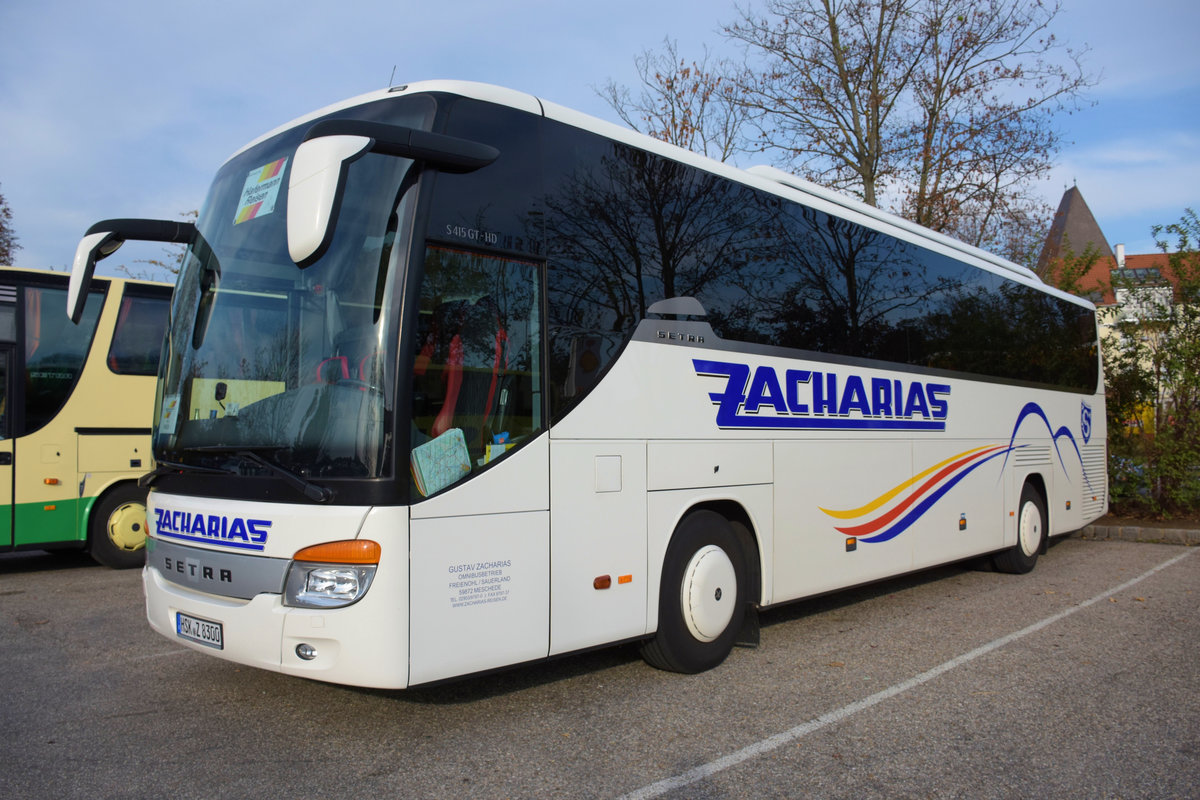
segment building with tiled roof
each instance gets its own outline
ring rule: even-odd
[[[1135,254],[1126,255],[1123,243],[1111,247],[1077,186],[1072,186],[1064,193],[1039,257],[1036,272],[1048,284],[1061,285],[1062,259],[1068,255],[1080,256],[1090,247],[1097,256],[1087,272],[1077,278],[1074,286],[1067,288],[1103,307],[1122,308],[1124,314],[1133,313],[1147,301],[1162,302],[1162,292],[1178,284],[1165,253]]]
[[[1094,246],[1101,257],[1113,258],[1114,254],[1092,213],[1083,198],[1082,194],[1076,186],[1071,186],[1063,196],[1038,259],[1037,270],[1040,274],[1047,265],[1064,255],[1068,247],[1076,254],[1080,254],[1090,245]]]

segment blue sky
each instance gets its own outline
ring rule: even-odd
[[[18,242],[17,267],[68,267],[81,234],[96,220],[114,217],[172,218],[199,206],[216,168],[239,146],[284,122],[334,101],[386,86],[395,69],[395,82],[437,78],[480,80],[520,89],[612,121],[616,116],[593,90],[610,79],[635,86],[634,56],[671,37],[683,56],[698,57],[705,43],[718,55],[735,54],[718,29],[738,16],[733,0],[608,0],[602,3],[458,0],[424,3],[401,0],[163,2],[159,0],[3,0],[0,6],[0,190],[10,206]],[[1042,194],[1055,207],[1065,188],[1076,182],[1111,244],[1123,242],[1131,253],[1152,251],[1151,224],[1177,221],[1185,207],[1200,209],[1200,46],[1200,5],[1193,0],[1065,0],[1055,28],[1059,40],[1091,48],[1085,62],[1102,80],[1087,98],[1094,104],[1059,121],[1068,141]],[[162,255],[160,246],[129,246],[104,267]]]

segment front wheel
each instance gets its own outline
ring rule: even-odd
[[[684,673],[696,673],[715,667],[727,657],[733,646],[745,612],[745,559],[731,525],[723,516],[711,511],[696,511],[684,518],[670,544],[664,562],[660,591],[658,631],[642,648],[643,659],[657,668]]]
[[[116,487],[93,506],[89,521],[89,552],[94,559],[105,566],[121,569],[141,566],[145,563],[146,519],[146,491],[135,484],[124,484]]]
[[[1047,534],[1047,517],[1045,503],[1040,493],[1032,484],[1026,483],[1022,490],[1017,519],[1017,545],[995,556],[994,565],[999,571],[1015,574],[1024,574],[1030,572],[1034,567]]]

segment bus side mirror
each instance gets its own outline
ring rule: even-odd
[[[371,139],[359,136],[325,136],[301,142],[293,158],[289,180],[287,211],[287,241],[290,258],[301,268],[307,266],[321,256],[331,241],[344,188],[348,165],[365,153],[372,145]]]
[[[85,288],[90,284],[95,268],[96,262],[110,255],[118,249],[124,241],[110,231],[93,233],[89,231],[80,242],[77,248],[72,267],[69,281],[67,305],[67,313],[72,323],[77,324],[81,318],[87,294]]]
[[[99,222],[90,227],[78,245],[72,267],[69,285],[66,311],[72,322],[77,324],[81,318],[87,295],[86,289],[90,284],[97,262],[112,254],[127,240],[178,243],[191,243],[196,236],[197,231],[195,225],[189,222],[141,219],[115,219]]]
[[[314,124],[305,134],[293,157],[288,186],[287,235],[289,254],[298,267],[303,268],[315,262],[329,246],[335,229],[349,165],[369,151],[421,161],[448,172],[465,173],[487,166],[499,157],[499,151],[489,145],[412,128],[354,119],[329,119]]]

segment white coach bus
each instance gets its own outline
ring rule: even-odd
[[[756,609],[965,558],[992,553],[1003,571],[1029,571],[1050,537],[1075,530],[1106,511],[1105,418],[1094,307],[1044,285],[1024,269],[770,169],[741,171],[516,91],[469,83],[429,81],[358,97],[291,123],[245,146],[220,169],[195,226],[120,219],[92,227],[74,266],[80,281],[124,239],[146,237],[187,242],[159,378],[145,588],[149,624],[169,639],[229,660],[297,676],[370,687],[408,687],[620,642],[639,641],[650,664],[685,673],[712,668],[755,630]]]

